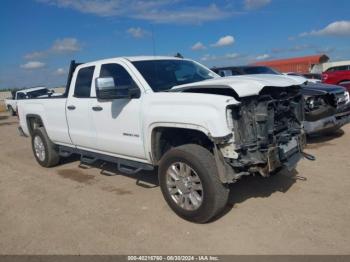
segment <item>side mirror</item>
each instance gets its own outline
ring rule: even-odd
[[[137,87],[132,87],[128,89],[128,94],[130,99],[137,98],[139,98],[141,94],[140,89]]]
[[[140,92],[139,88],[132,86],[121,86],[116,87],[113,77],[100,77],[95,79],[96,97],[99,99],[116,99],[129,98],[131,99],[140,97]]]

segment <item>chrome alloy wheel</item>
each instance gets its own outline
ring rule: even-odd
[[[203,201],[203,188],[202,183],[199,177],[195,171],[188,165],[182,162],[176,162],[171,165],[167,170],[166,174],[166,178],[167,188],[173,200],[177,205],[186,210],[192,211],[198,209],[201,205]]]
[[[42,140],[40,136],[35,136],[34,141],[34,145],[35,153],[37,157],[40,161],[44,161],[45,159],[45,147]]]

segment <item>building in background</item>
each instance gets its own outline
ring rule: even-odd
[[[329,61],[329,57],[324,54],[320,54],[322,55],[317,55],[300,57],[285,59],[274,60],[266,61],[261,61],[253,64],[256,65],[267,66],[275,69],[281,72],[293,72],[302,74],[311,73],[323,73],[323,64]]]

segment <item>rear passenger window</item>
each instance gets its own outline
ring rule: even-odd
[[[23,93],[17,93],[17,100],[21,100],[26,98],[26,95]]]
[[[81,68],[78,73],[75,85],[74,96],[74,97],[85,98],[90,97],[91,86],[93,77],[94,69],[96,67],[93,66],[89,67]]]
[[[350,70],[350,66],[348,65],[343,65],[345,66],[340,66],[332,67],[326,70],[328,72],[341,71]]]

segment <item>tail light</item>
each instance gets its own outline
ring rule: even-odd
[[[326,73],[322,74],[322,79],[323,81],[327,80],[328,76],[328,74],[324,74]]]

